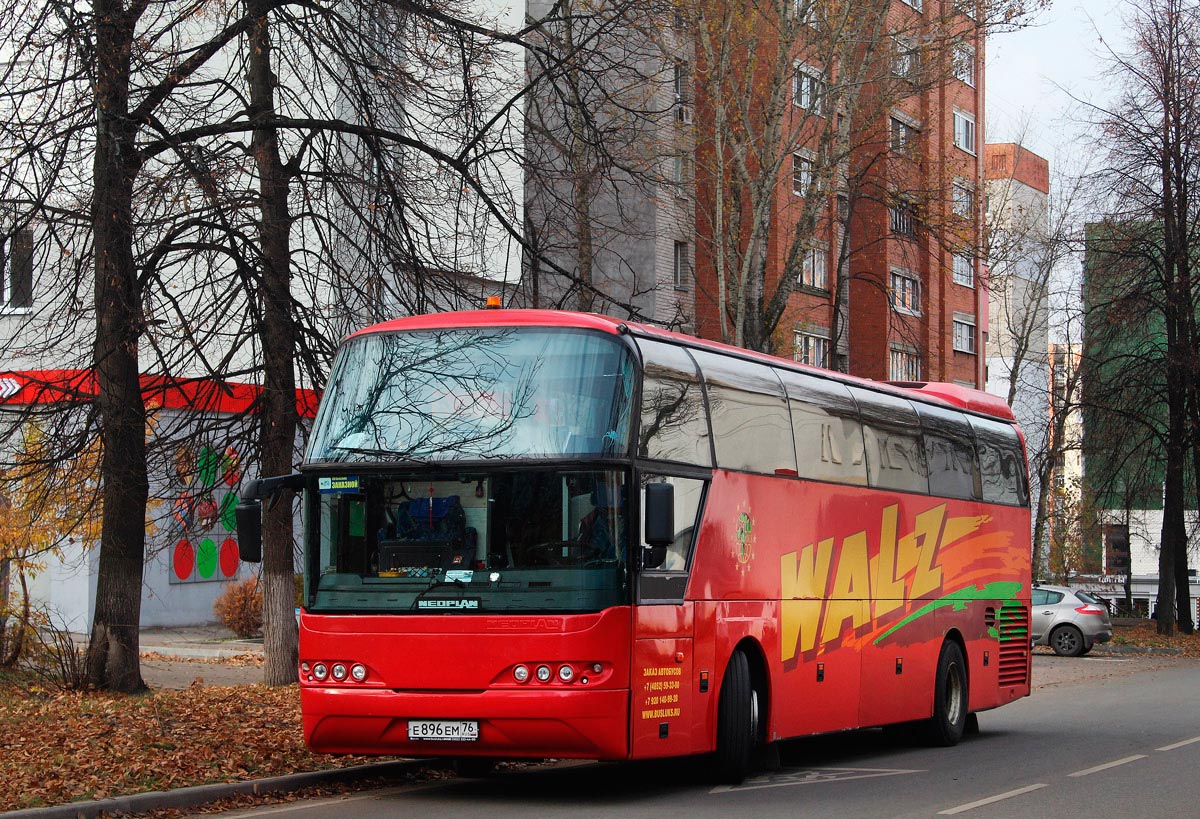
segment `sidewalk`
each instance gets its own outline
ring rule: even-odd
[[[263,682],[263,670],[260,663],[237,661],[251,654],[251,660],[263,654],[262,639],[240,639],[223,626],[206,626],[142,628],[139,643],[142,677],[152,689],[184,689],[194,685],[246,685]],[[104,814],[137,813],[165,810],[185,810],[239,794],[285,793],[312,786],[354,782],[369,779],[403,779],[405,774],[422,764],[416,760],[390,760],[361,766],[297,773],[263,779],[205,785],[131,795],[50,807],[0,813],[2,819],[90,819]],[[76,635],[78,645],[86,640],[85,635]]]
[[[139,640],[142,676],[147,685],[154,689],[183,689],[195,684],[210,685],[248,685],[263,682],[263,668],[258,660],[263,654],[263,639],[241,639],[222,626],[157,627],[142,629]]]

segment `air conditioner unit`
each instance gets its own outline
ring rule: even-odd
[[[692,107],[685,105],[678,105],[676,109],[676,121],[682,124],[691,124],[693,120]]]

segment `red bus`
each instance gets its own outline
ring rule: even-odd
[[[300,474],[257,481],[242,493],[242,541],[253,558],[259,499],[281,486],[303,488],[305,602],[300,615],[300,687],[306,743],[316,752],[445,756],[477,762],[499,758],[587,758],[619,760],[709,753],[721,781],[741,781],[767,744],[787,737],[918,721],[936,744],[955,745],[972,715],[1029,694],[1030,559],[1028,489],[1022,438],[1002,400],[952,384],[878,384],[618,319],[570,312],[488,310],[409,317],[372,326],[345,340],[330,374]]]

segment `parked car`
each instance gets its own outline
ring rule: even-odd
[[[1100,598],[1085,591],[1067,587],[1034,583],[1032,591],[1032,609],[1031,624],[1033,644],[1050,646],[1059,656],[1080,656],[1090,651],[1096,643],[1108,642],[1112,637],[1112,625],[1107,604]]]

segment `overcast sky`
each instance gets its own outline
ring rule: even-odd
[[[1121,17],[1129,7],[1129,0],[1054,0],[1052,7],[1036,16],[1032,25],[1020,31],[995,35],[988,39],[986,82],[986,138],[988,142],[1020,142],[1052,162],[1066,157],[1060,153],[1085,150],[1076,141],[1084,130],[1068,91],[1082,98],[1102,102],[1106,97],[1105,79],[1102,75],[1104,47],[1101,36],[1119,52],[1124,48],[1125,32]]]

